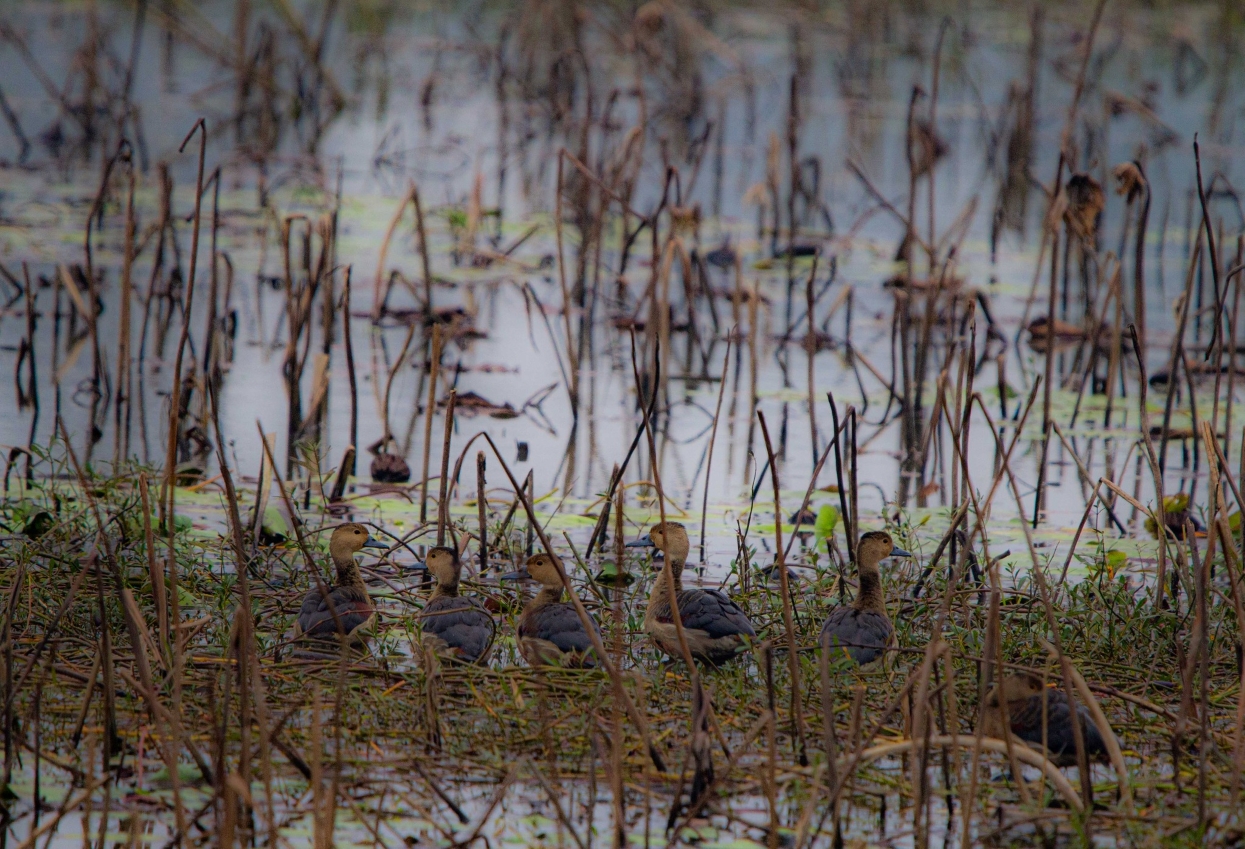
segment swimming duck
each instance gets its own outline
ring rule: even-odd
[[[987,735],[1002,739],[1009,729],[1014,737],[1040,750],[1044,736],[1049,759],[1058,766],[1076,765],[1076,753],[1068,695],[1062,689],[1044,687],[1039,676],[1027,673],[1009,673],[987,693],[982,713],[983,732]],[[1087,756],[1090,760],[1106,756],[1106,746],[1087,706],[1078,703],[1077,710]],[[1001,704],[1006,701],[1008,723],[1004,723]],[[1043,732],[1043,702],[1045,702],[1045,736]]]
[[[667,521],[653,526],[644,538],[628,543],[628,547],[656,547],[665,551],[674,587],[678,609],[687,643],[693,659],[714,667],[727,663],[745,651],[750,640],[756,636],[755,629],[742,609],[721,591],[701,589],[684,590],[682,582],[682,574],[690,549],[690,543],[684,526],[678,522]],[[654,582],[644,620],[644,631],[658,648],[675,659],[682,656],[669,599],[664,568]]]
[[[523,569],[502,576],[502,580],[534,579],[542,585],[542,589],[524,608],[518,622],[518,645],[520,653],[530,666],[560,666],[574,668],[594,668],[597,664],[592,642],[573,604],[561,601],[563,590],[560,561],[546,553],[538,553],[528,559]],[[599,635],[599,625],[593,620],[592,625]]]
[[[385,544],[372,539],[364,526],[357,523],[346,523],[336,528],[330,538],[329,553],[337,573],[335,583],[327,588],[327,598],[319,586],[313,587],[306,595],[295,623],[295,634],[324,639],[344,633],[352,643],[363,643],[362,632],[374,624],[376,612],[353,555],[365,548],[389,549]]]
[[[834,654],[840,658],[844,654],[861,667],[881,659],[894,634],[894,628],[887,613],[881,585],[879,566],[880,561],[889,556],[911,557],[910,553],[896,547],[888,533],[876,531],[862,534],[857,547],[857,564],[859,583],[857,597],[851,606],[833,608],[820,631],[819,643],[824,650],[836,650]]]
[[[436,644],[439,651],[461,662],[484,664],[491,650],[495,634],[494,619],[477,599],[460,596],[458,589],[462,566],[457,549],[439,546],[429,550],[426,559],[427,570],[436,578],[436,587],[420,618],[424,634]]]

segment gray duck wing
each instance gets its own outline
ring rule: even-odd
[[[495,635],[495,622],[479,602],[471,598],[443,596],[433,600],[425,607],[421,617],[423,631],[442,640],[463,661],[473,663],[485,654],[491,645]]]
[[[1071,706],[1064,691],[1049,688],[1046,692],[1046,746],[1053,757],[1064,761],[1075,758],[1075,742],[1071,719]],[[1043,740],[1043,700],[1041,695],[1035,695],[1026,699],[1008,703],[1009,719],[1012,732],[1026,742],[1041,745]],[[1077,711],[1084,739],[1087,756],[1092,759],[1105,753],[1105,746],[1100,733],[1087,707],[1078,704]]]
[[[574,606],[568,603],[557,603],[544,608],[529,622],[527,627],[521,629],[520,635],[545,640],[552,643],[565,653],[570,652],[587,653],[593,650],[593,643],[585,629]],[[593,629],[600,633],[598,624],[592,620]]]
[[[712,639],[734,636],[756,636],[755,629],[745,613],[737,604],[722,592],[713,590],[686,590],[677,597],[682,624],[685,628],[703,631]],[[668,621],[674,621],[667,606],[664,611]]]
[[[856,664],[864,665],[874,661],[882,656],[893,632],[893,626],[886,618],[875,612],[858,610],[852,607],[838,607],[831,611],[821,630],[819,642],[823,648],[841,646]]]
[[[304,599],[297,619],[300,630],[308,636],[327,637],[338,634],[338,627],[333,615],[335,610],[346,633],[352,633],[374,615],[376,609],[365,592],[353,587],[337,587],[330,590],[326,596],[318,587],[308,592]]]

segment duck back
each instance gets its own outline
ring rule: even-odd
[[[1046,709],[1046,746],[1052,761],[1061,766],[1075,765],[1076,761],[1075,742],[1071,719],[1071,707],[1066,692],[1052,688],[1045,691]],[[1043,695],[1035,695],[1024,699],[1008,702],[1008,717],[1012,733],[1027,743],[1040,747],[1043,742]],[[1087,755],[1091,760],[1105,754],[1106,748],[1101,735],[1087,707],[1077,704],[1077,710]]]
[[[520,652],[531,665],[564,665],[588,668],[597,666],[593,643],[574,606],[563,601],[541,607],[526,613],[521,619],[518,630]],[[599,626],[593,621],[593,627],[599,635]]]
[[[683,629],[693,658],[714,666],[720,665],[737,657],[749,641],[756,636],[755,629],[741,607],[719,590],[692,589],[679,592],[676,597]],[[659,648],[672,657],[679,657],[681,653],[670,604],[659,595],[651,603],[653,608],[646,618],[646,630]]]
[[[421,627],[425,634],[440,642],[449,656],[465,663],[483,663],[490,653],[495,635],[495,624],[492,617],[479,602],[472,598],[457,596],[439,596],[432,599],[425,607],[421,616]]]
[[[821,630],[819,642],[823,650],[832,651],[840,658],[844,652],[857,665],[862,666],[872,663],[882,658],[894,632],[893,625],[886,617],[876,612],[849,607],[838,607],[831,611]]]
[[[354,634],[374,621],[376,610],[365,589],[352,586],[339,586],[328,591],[327,595],[318,587],[312,589],[305,597],[296,621],[297,632],[310,637],[329,638],[339,635],[338,624],[333,615],[334,610],[347,636]]]

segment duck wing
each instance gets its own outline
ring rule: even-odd
[[[737,604],[722,592],[715,590],[693,589],[678,593],[677,600],[682,624],[685,629],[704,631],[711,640],[734,636],[756,636],[755,629],[745,613]],[[668,604],[659,598],[656,613],[657,621],[672,624],[674,620]]]
[[[492,644],[496,628],[493,618],[477,600],[471,598],[442,596],[432,600],[425,607],[421,616],[421,626],[423,631],[441,640],[459,660],[469,663],[475,663],[486,655]]]
[[[848,607],[838,607],[831,611],[820,632],[819,644],[825,649],[840,646],[857,665],[865,665],[881,658],[894,630],[889,620],[879,613]]]
[[[533,616],[520,623],[519,636],[546,641],[553,644],[563,653],[587,654],[593,651],[593,643],[573,605],[566,603],[555,603],[539,609]],[[599,635],[600,629],[596,622],[592,620],[593,627]]]
[[[1044,700],[1042,695],[1036,695],[1023,699],[1008,702],[1010,728],[1015,735],[1026,742],[1041,746],[1043,739],[1043,701],[1046,701],[1046,745],[1055,763],[1069,763],[1075,761],[1076,753],[1074,735],[1071,720],[1071,706],[1064,691],[1057,689],[1047,689]],[[1077,708],[1087,756],[1092,759],[1106,753],[1105,744],[1088,708],[1078,704]]]
[[[326,596],[318,586],[306,594],[296,621],[301,633],[312,637],[329,637],[340,633],[332,611],[335,611],[347,635],[364,624],[375,615],[375,608],[366,591],[355,587],[336,587],[329,590]]]

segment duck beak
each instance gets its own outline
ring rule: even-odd
[[[647,534],[636,540],[626,543],[624,547],[631,548],[646,548],[655,547],[655,544],[652,539],[650,534]]]
[[[527,580],[531,578],[530,574],[526,568],[504,574],[499,577],[499,581],[514,581]]]
[[[907,551],[896,547],[892,549],[892,550],[889,556],[894,557],[913,557],[914,555]]]
[[[369,537],[362,546],[365,548],[369,548],[385,550],[389,550],[390,546],[384,543]]]

